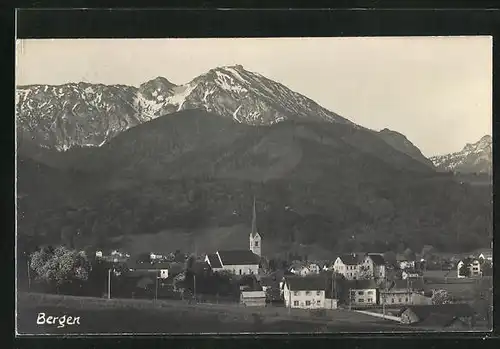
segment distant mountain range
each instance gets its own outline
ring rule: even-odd
[[[258,74],[247,71],[241,65],[215,68],[183,85],[175,85],[162,76],[144,83],[139,88],[121,85],[108,86],[99,84],[75,83],[58,86],[41,85],[19,86],[16,92],[16,101],[18,117],[18,128],[21,136],[49,149],[66,150],[75,146],[99,146],[125,130],[160,116],[187,109],[201,109],[241,123],[253,125],[269,125],[285,120],[317,120],[352,124],[351,122],[320,106],[310,99]]]
[[[180,87],[163,78],[154,79],[138,87],[94,85],[83,83],[54,86],[37,85],[20,87],[17,92],[18,174],[18,229],[21,234],[40,237],[46,241],[60,241],[62,231],[73,231],[75,239],[90,243],[123,235],[151,233],[175,229],[191,234],[204,227],[227,227],[249,223],[252,197],[257,197],[259,229],[268,241],[313,244],[342,251],[395,249],[400,242],[417,250],[424,244],[432,244],[441,249],[458,249],[485,245],[491,220],[491,192],[462,185],[446,172],[439,172],[405,136],[387,129],[377,132],[357,125],[278,83],[238,66],[215,68]]]
[[[477,142],[472,144],[467,143],[461,151],[456,152],[444,155],[436,156],[430,158],[437,169],[445,171],[451,171],[457,173],[482,173],[492,175],[492,136],[486,135]]]

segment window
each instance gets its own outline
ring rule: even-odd
[[[319,296],[321,293],[320,291],[317,291],[316,294],[317,295]]]
[[[394,303],[395,301],[395,299],[393,297],[391,300],[391,303]]]
[[[311,304],[311,302],[309,301],[304,302],[306,303],[306,306],[310,306]]]
[[[297,296],[301,293],[298,291],[294,291],[294,295]]]
[[[299,306],[299,301],[294,301],[294,306]]]
[[[364,295],[364,291],[358,291],[358,295]]]
[[[368,291],[367,294],[369,295],[373,295],[373,291]]]
[[[368,298],[367,301],[368,303],[372,303],[372,298]]]
[[[408,302],[408,297],[406,297],[405,300],[405,302]]]
[[[351,291],[351,296],[354,296],[355,295],[355,291]]]
[[[242,275],[242,271],[243,270],[239,269],[239,274]]]
[[[307,291],[305,292],[306,296],[307,296],[311,295],[311,291]]]
[[[257,241],[255,241],[254,244],[255,247],[258,247],[259,246],[259,242]]]
[[[360,303],[363,303],[364,301],[364,299],[360,298],[362,299],[358,299],[359,304]]]
[[[321,301],[319,300],[317,300],[317,304],[320,305],[321,303]]]
[[[398,302],[401,303],[402,301],[402,299],[400,298],[398,298]]]

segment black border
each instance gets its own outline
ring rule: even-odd
[[[392,10],[345,9],[339,10],[225,10],[203,9],[169,10],[156,9],[142,10],[135,9],[111,10],[26,9],[17,11],[17,38],[77,38],[84,37],[95,38],[114,37],[118,38],[133,37],[139,38],[178,37],[251,37],[278,36],[282,37],[303,36],[393,36],[452,35],[494,35],[493,56],[499,57],[498,33],[500,29],[500,10],[435,9],[425,10],[396,9]],[[343,344],[349,348],[367,347],[376,348],[389,345],[417,347],[426,346],[433,348],[448,344],[455,348],[494,344],[489,335],[475,333],[463,335],[455,334],[431,334],[403,335],[414,340],[403,342],[402,334],[394,334],[388,340],[375,335],[323,336],[254,336],[210,338],[198,336],[184,337],[150,338],[140,337],[118,338],[91,337],[84,339],[71,339],[69,344],[54,338],[20,338],[15,340],[15,347],[36,348],[40,347],[95,346],[111,347],[132,344],[158,345],[180,347],[230,347],[246,345],[253,347],[268,346],[278,347],[331,346],[335,344]],[[1,139],[11,165],[14,152],[13,131],[8,131]],[[13,17],[8,14],[2,18],[2,26],[14,29]],[[14,80],[13,74],[9,88],[12,94],[5,94],[7,105],[12,105]],[[9,177],[9,188],[5,197],[13,198],[13,177]],[[496,114],[497,89],[494,88],[493,113]],[[353,7],[359,3],[382,4],[376,1],[357,1]],[[455,2],[455,7],[464,6],[471,8],[471,4]],[[495,280],[500,279],[499,268],[495,268]],[[500,122],[495,120],[493,130],[494,135]],[[497,86],[498,74],[493,74],[494,86]],[[497,311],[494,322],[498,328],[499,321]],[[210,1],[204,1],[202,6],[212,5]],[[10,224],[7,231],[12,231],[14,224]],[[13,42],[9,41],[8,47],[13,49]],[[494,143],[494,158],[498,155]],[[417,1],[407,3],[416,7]],[[449,0],[441,2],[449,7]],[[430,2],[417,2],[428,6]],[[72,6],[82,6],[79,1]],[[171,1],[170,6],[180,1]],[[241,1],[251,5],[251,1]],[[229,6],[219,5],[219,9]],[[40,6],[39,2],[30,5]],[[100,1],[101,6],[108,5]],[[10,247],[14,244],[3,244]]]

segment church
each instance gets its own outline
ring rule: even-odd
[[[254,197],[252,220],[252,226],[249,238],[249,250],[234,250],[218,251],[215,253],[206,255],[205,260],[210,266],[214,272],[219,271],[226,270],[238,275],[243,275],[258,274],[261,254],[262,242],[262,236],[257,232],[256,219],[256,212],[255,199]]]

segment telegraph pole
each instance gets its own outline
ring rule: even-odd
[[[111,292],[110,294],[111,288],[111,269],[108,269],[108,299],[112,298],[111,297]]]
[[[159,273],[158,269],[156,273],[155,288],[155,301],[157,300],[158,296],[158,285]]]
[[[336,294],[336,288],[334,284],[335,284],[334,271],[332,271],[332,298],[334,298],[337,299]],[[331,309],[333,309],[333,299],[331,301]]]
[[[193,285],[194,297],[196,301],[196,274],[193,273]]]
[[[31,286],[31,282],[30,267],[30,262],[28,258],[27,264],[27,268],[28,282],[28,287],[30,291]]]

